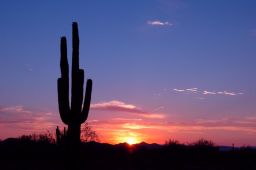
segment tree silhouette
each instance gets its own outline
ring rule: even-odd
[[[96,131],[93,130],[90,125],[86,122],[82,127],[82,132],[81,134],[83,143],[84,142],[90,142],[95,141],[95,142],[97,141],[98,143],[99,139],[99,138],[96,132]]]

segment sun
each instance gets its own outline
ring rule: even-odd
[[[138,140],[134,137],[128,137],[126,140],[126,142],[130,145],[132,145],[138,143]]]

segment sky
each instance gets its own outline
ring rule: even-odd
[[[68,58],[71,63],[71,46],[72,22],[78,22],[80,39],[80,67],[85,69],[85,78],[91,78],[93,82],[92,101],[89,116],[87,121],[97,133],[101,142],[115,143],[131,141],[138,142],[144,141],[150,143],[164,143],[171,138],[184,143],[190,143],[201,138],[211,140],[218,145],[251,145],[256,146],[256,57],[256,0],[217,0],[213,1],[195,0],[78,0],[71,1],[65,0],[24,1],[12,0],[0,0],[0,7],[0,78],[0,139],[34,133],[53,132],[56,126],[65,127],[59,118],[57,98],[57,79],[60,75],[59,61],[60,57],[60,36],[66,36],[68,41]]]

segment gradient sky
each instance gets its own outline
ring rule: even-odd
[[[209,139],[220,145],[256,145],[256,31],[256,0],[217,0],[213,1],[197,0],[92,0],[57,1],[47,0],[42,1],[22,0],[1,0],[0,5],[0,78],[0,138],[14,137],[25,134],[45,132],[49,130],[53,132],[56,125],[64,126],[60,120],[58,112],[57,93],[57,79],[60,75],[59,64],[60,55],[59,50],[60,37],[64,35],[68,37],[68,53],[70,62],[71,46],[71,26],[73,21],[77,21],[79,25],[80,43],[80,67],[86,70],[86,78],[93,78],[93,89],[91,109],[88,122],[99,135],[101,141],[115,143],[124,142],[132,138],[137,142],[141,141],[163,143],[169,139],[176,139],[183,143],[195,141],[200,138]]]

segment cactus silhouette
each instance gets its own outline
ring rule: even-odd
[[[56,135],[55,133],[56,137],[56,144],[60,146],[60,145],[64,145],[66,143],[67,133],[66,135],[66,130],[65,126],[62,132],[58,126],[57,125],[56,131]]]
[[[61,37],[61,41],[60,48],[61,55],[60,62],[61,76],[58,80],[57,85],[58,83],[58,95],[59,111],[61,119],[67,126],[68,124],[68,130],[67,135],[69,144],[73,147],[79,146],[80,142],[81,124],[85,122],[88,116],[90,106],[92,87],[92,80],[88,78],[87,82],[84,100],[83,102],[83,94],[84,74],[84,70],[79,68],[79,44],[78,25],[75,21],[72,25],[72,44],[73,48],[72,55],[72,75],[71,86],[72,84],[71,91],[71,108],[69,101],[69,66],[67,56],[67,46],[66,37]],[[83,107],[82,104],[83,103]]]
[[[61,141],[61,133],[58,126],[57,125],[56,132],[56,144],[59,145],[60,145]]]

